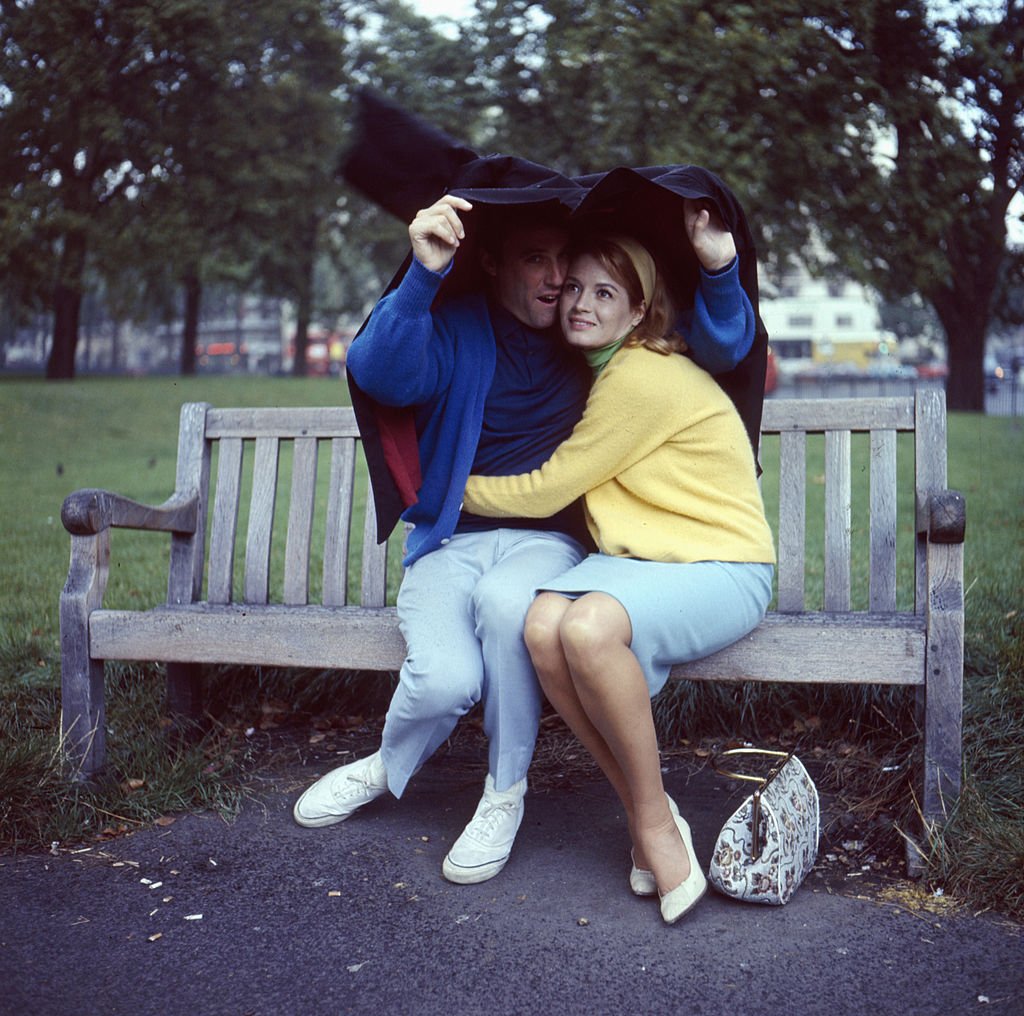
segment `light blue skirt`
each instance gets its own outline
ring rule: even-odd
[[[773,566],[769,564],[720,562],[668,563],[615,557],[596,553],[537,590],[560,593],[574,600],[588,592],[603,592],[615,598],[626,609],[632,628],[631,649],[641,665],[652,697],[664,687],[672,665],[705,657],[732,643],[753,630],[762,619],[772,596]]]

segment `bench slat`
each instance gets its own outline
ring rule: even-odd
[[[913,397],[879,398],[766,400],[763,407],[762,434],[794,430],[801,430],[810,433],[822,433],[829,430],[865,431],[878,428],[908,431],[915,429],[915,402]]]
[[[146,612],[96,610],[90,617],[90,641],[92,656],[105,658],[304,667],[399,670],[406,649],[397,628],[394,608],[245,605],[196,605],[185,608],[159,608]],[[815,683],[865,683],[922,685],[924,678],[925,639],[923,621],[916,615],[827,614],[818,612],[802,615],[769,615],[753,633],[708,658],[672,668],[672,679]],[[855,661],[857,666],[843,667],[841,660]]]
[[[769,614],[751,634],[707,658],[672,667],[672,679],[844,684],[851,683],[924,685],[925,627],[917,614],[885,614],[812,612],[800,615]]]
[[[168,602],[174,604],[191,602],[201,597],[205,551],[206,513],[211,455],[210,443],[204,440],[205,421],[209,405],[205,403],[185,403],[180,411],[175,488],[176,492],[198,497],[198,509],[195,531],[190,534],[172,534],[168,582]]]
[[[897,433],[891,430],[872,431],[870,439],[870,552],[869,605],[870,611],[894,611],[896,606],[897,456]]]
[[[244,599],[246,603],[261,604],[267,602],[269,593],[270,552],[276,499],[279,444],[277,438],[261,437],[256,440],[252,489],[246,546]]]
[[[394,608],[339,607],[264,605],[223,605],[196,604],[185,608],[159,608],[145,612],[98,610],[90,618],[90,646],[95,658],[151,660],[334,669],[399,670],[406,650],[398,627]]]
[[[294,440],[292,479],[286,545],[283,600],[286,605],[300,605],[309,602],[309,567],[317,473],[318,443],[316,438],[301,437]]]
[[[344,606],[347,602],[347,583],[350,531],[349,523],[352,513],[355,461],[355,440],[351,438],[336,438],[331,441],[331,459],[329,489],[327,508],[323,569],[323,586],[322,601],[325,606]]]
[[[361,603],[365,606],[376,607],[383,606],[386,600],[387,542],[376,544],[376,525],[375,504],[372,489],[368,484],[363,533]]]
[[[337,437],[358,437],[358,431],[353,410],[348,407],[298,407],[288,408],[273,407],[269,408],[245,408],[211,409],[207,413],[205,433],[208,441],[229,437],[249,438],[268,437],[291,439],[302,437],[330,438]]]
[[[945,489],[947,482],[947,469],[946,456],[947,440],[944,392],[940,390],[923,389],[916,392],[918,425],[915,434],[915,516],[917,537],[915,547],[915,608],[922,614],[927,610],[928,584],[926,557],[927,545],[926,535],[929,523],[929,496],[931,492]]]
[[[232,601],[234,552],[237,530],[243,462],[243,441],[237,438],[225,438],[220,443],[219,448],[214,506],[210,542],[207,598],[213,603],[228,603]]]
[[[780,434],[779,521],[777,526],[778,538],[778,584],[777,607],[781,613],[801,612],[805,606],[805,528],[806,506],[806,434],[800,430]]]
[[[833,611],[846,611],[850,610],[851,592],[850,549],[851,543],[851,436],[849,431],[828,430],[825,435],[825,549],[824,572],[824,608]]]

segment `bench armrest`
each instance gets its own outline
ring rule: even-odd
[[[198,495],[175,494],[160,506],[149,506],[103,489],[81,489],[70,494],[64,501],[61,511],[61,520],[70,534],[79,536],[94,535],[112,527],[191,534],[195,532],[198,512]]]
[[[960,544],[964,542],[966,522],[966,500],[961,492],[948,489],[932,493],[928,498],[927,515],[927,541],[934,544]]]

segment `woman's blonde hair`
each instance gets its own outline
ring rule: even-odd
[[[586,255],[593,257],[616,279],[622,284],[631,307],[647,306],[644,316],[626,339],[625,346],[643,346],[664,355],[688,350],[684,339],[674,328],[678,315],[655,263],[655,268],[650,298],[646,300],[641,273],[630,251],[636,248],[650,259],[649,252],[630,237],[617,237],[613,235],[589,234],[575,238],[569,252],[570,261],[577,256]],[[648,274],[645,265],[644,274]]]

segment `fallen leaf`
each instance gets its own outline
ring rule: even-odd
[[[154,820],[154,824],[161,827],[166,827],[171,825],[177,820],[172,816],[160,816]]]
[[[346,969],[350,972],[355,973],[362,969],[362,967],[366,965],[366,961],[360,963],[348,965]]]
[[[140,789],[145,786],[145,780],[140,778],[129,778],[121,784],[122,788],[128,791],[132,791]]]

